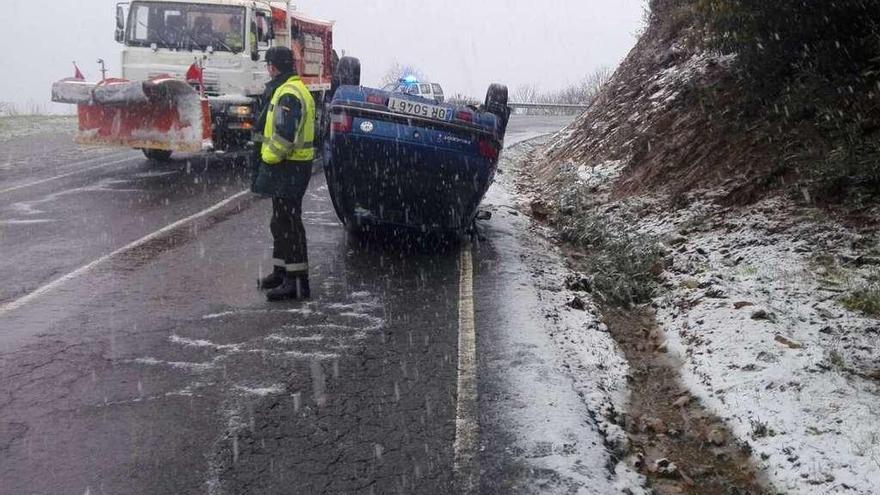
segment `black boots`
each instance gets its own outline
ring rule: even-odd
[[[282,285],[284,280],[285,268],[276,266],[271,274],[270,274],[259,281],[259,288],[262,290],[267,290],[274,289]]]
[[[280,301],[290,299],[306,299],[310,298],[310,291],[308,274],[300,274],[284,272],[282,283],[277,287],[267,292],[267,299],[270,301]]]
[[[282,267],[275,267],[273,272],[259,281],[259,288],[263,290],[268,290],[266,298],[270,301],[280,301],[290,299],[308,299],[310,296],[309,277],[307,272],[294,273],[288,272]]]

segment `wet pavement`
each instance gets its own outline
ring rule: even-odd
[[[167,164],[152,164],[134,152],[81,151],[69,143],[70,135],[45,140],[52,156],[38,162],[23,149],[33,144],[26,138],[1,143],[0,196],[0,315],[0,493],[453,493],[460,266],[457,247],[421,252],[405,245],[362,241],[348,235],[335,218],[321,173],[313,177],[304,207],[312,268],[313,300],[270,305],[256,289],[256,279],[270,267],[269,202],[245,200],[235,208],[177,228],[163,236],[120,250],[168,225],[199,213],[246,188],[249,177],[243,161],[235,156],[184,157]],[[505,301],[484,288],[497,283],[490,268],[499,255],[487,241],[475,253],[478,318],[477,334],[488,332]],[[568,119],[515,117],[508,133],[508,143],[558,130]],[[489,472],[485,493],[500,493],[504,482]]]

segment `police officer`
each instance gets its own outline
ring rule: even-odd
[[[252,191],[273,198],[273,212],[270,226],[274,241],[273,252],[274,268],[272,273],[260,281],[260,288],[266,290],[268,300],[305,299],[310,297],[306,235],[302,221],[302,202],[310,180],[315,153],[314,142],[316,109],[314,100],[307,88],[295,73],[292,51],[285,47],[272,47],[266,53],[265,58],[271,79],[267,84],[263,97],[263,107],[256,129],[263,134],[256,136],[258,155]]]

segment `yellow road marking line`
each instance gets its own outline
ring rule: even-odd
[[[473,287],[473,265],[471,244],[467,243],[462,247],[460,258],[459,330],[456,428],[454,470],[460,494],[476,494],[479,489],[478,429],[477,406],[476,343],[474,316]]]

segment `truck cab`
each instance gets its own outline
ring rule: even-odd
[[[263,55],[271,46],[289,46],[295,51],[300,75],[319,100],[323,100],[323,92],[330,89],[332,76],[332,23],[308,19],[295,12],[288,12],[287,3],[249,0],[135,0],[127,4],[117,4],[116,41],[124,45],[121,55],[122,78],[131,81],[144,81],[164,77],[187,81],[189,70],[194,64],[200,68],[200,83],[197,89],[209,100],[214,147],[218,149],[240,148],[250,140],[258,108],[258,99],[269,79]]]
[[[125,45],[121,55],[122,78],[130,80],[148,80],[160,75],[184,78],[188,68],[196,61],[203,65],[204,91],[209,96],[232,95],[248,96],[259,95],[268,77],[261,55],[276,41],[283,42],[284,33],[275,33],[270,3],[239,0],[188,0],[184,2],[165,0],[135,0],[129,5],[127,16],[122,5],[118,6],[116,40]]]
[[[78,125],[76,141],[81,144],[141,149],[150,160],[167,161],[173,152],[232,151],[248,149],[252,143],[263,91],[270,77],[264,62],[266,50],[274,46],[289,46],[299,76],[312,93],[318,107],[317,129],[329,128],[324,106],[330,92],[340,85],[358,85],[360,80],[360,61],[350,57],[338,59],[333,48],[333,22],[311,19],[291,9],[287,3],[262,0],[133,0],[129,3],[116,4],[115,40],[124,45],[121,56],[121,78],[108,78],[104,70],[101,81],[85,81],[78,69],[75,76],[57,81],[52,85],[52,101],[77,105]],[[321,145],[322,132],[316,140],[316,147]]]

